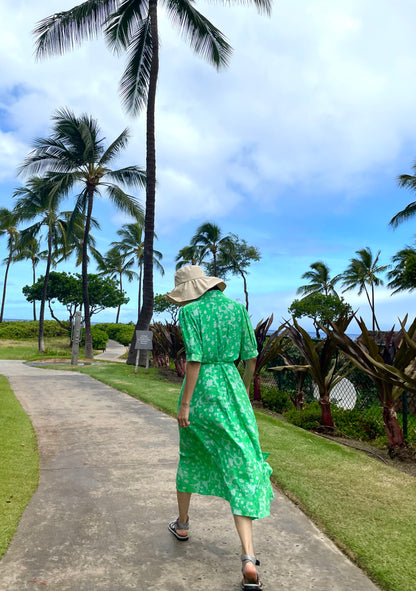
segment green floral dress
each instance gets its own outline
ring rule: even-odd
[[[177,476],[177,487],[179,491],[222,497],[229,502],[233,514],[247,516],[256,519],[269,515],[273,494],[270,480],[271,468],[265,460],[268,455],[261,452],[256,421],[245,387],[234,363],[239,357],[246,360],[257,356],[256,340],[247,312],[242,305],[226,297],[219,291],[209,291],[202,295],[199,299],[184,306],[180,311],[179,320],[185,344],[187,360],[201,362],[200,372],[190,404],[189,427],[180,429],[180,455]],[[179,401],[180,406],[183,389],[183,385]]]

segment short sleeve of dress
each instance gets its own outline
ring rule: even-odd
[[[202,341],[201,334],[192,311],[187,310],[186,307],[181,308],[179,314],[179,322],[185,344],[186,356],[186,361],[194,361],[201,362],[203,356]]]
[[[258,353],[257,344],[253,328],[249,317],[246,309],[242,305],[241,310],[242,310],[241,321],[241,341],[240,356],[242,360],[245,360],[257,357]]]

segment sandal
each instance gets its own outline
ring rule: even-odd
[[[184,530],[188,531],[189,529],[189,516],[186,523],[180,523],[178,518],[170,523],[169,522],[168,528],[171,533],[180,541],[184,541],[188,540],[189,536],[187,535],[182,535],[178,534],[178,530]]]
[[[252,563],[256,566],[260,566],[260,562],[255,557],[248,555],[241,555],[243,579],[241,585],[241,589],[244,591],[260,591],[263,589],[263,585],[259,578],[258,573],[256,582],[250,581],[252,582],[245,582],[247,579],[245,575],[245,567],[248,562]]]

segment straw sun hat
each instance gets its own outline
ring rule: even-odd
[[[175,274],[175,288],[164,297],[172,302],[181,305],[196,299],[212,288],[216,286],[222,291],[225,289],[226,285],[222,279],[215,277],[210,277],[206,276],[202,268],[196,265],[190,265],[180,268]]]

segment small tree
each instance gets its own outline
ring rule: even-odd
[[[82,276],[79,274],[72,274],[64,272],[57,272],[51,271],[49,277],[47,288],[46,297],[51,315],[60,325],[71,329],[75,312],[81,308],[83,304],[83,291]],[[90,316],[94,315],[106,308],[114,308],[129,301],[124,292],[120,291],[117,281],[109,278],[93,274],[88,274],[88,279],[90,295],[90,307],[89,312]],[[33,286],[27,285],[23,287],[22,291],[28,301],[41,300],[42,298],[44,283],[44,278],[42,275]],[[55,300],[67,308],[69,316],[69,321],[63,321],[56,317],[53,308]]]
[[[316,334],[318,340],[321,336],[319,330],[320,325],[329,326],[330,321],[335,321],[341,316],[352,313],[352,307],[337,295],[333,294],[326,295],[322,293],[313,293],[303,298],[294,300],[288,310],[291,315],[297,319],[304,317],[312,319]]]
[[[176,326],[178,323],[178,318],[180,307],[172,302],[168,301],[165,296],[166,295],[160,294],[156,294],[154,301],[154,314],[158,315],[159,314],[167,313],[171,316],[172,324]]]

